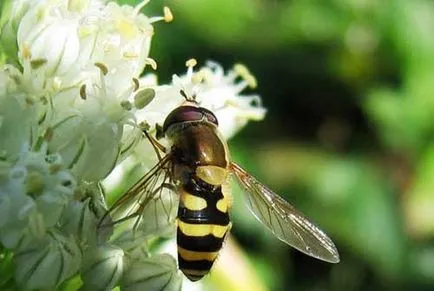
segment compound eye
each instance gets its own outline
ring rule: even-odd
[[[192,106],[180,106],[172,111],[167,117],[165,120],[163,127],[163,131],[165,132],[171,125],[179,123],[186,122],[198,121],[202,120],[204,115],[200,108]]]
[[[207,121],[212,123],[216,125],[217,127],[218,125],[218,121],[216,117],[213,112],[212,112],[209,110],[205,108],[200,108],[203,114],[207,120]]]

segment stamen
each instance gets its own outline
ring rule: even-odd
[[[101,91],[105,97],[107,91],[104,76],[108,73],[108,69],[104,64],[100,63],[95,63],[95,66],[99,68],[100,70],[100,86]]]
[[[178,75],[174,74],[172,76],[172,80],[173,84],[178,86],[182,86],[182,81],[180,77]]]
[[[96,64],[95,62],[95,66],[99,68],[105,77],[106,74],[107,76],[108,70],[108,68],[102,63],[97,62]]]
[[[31,59],[31,54],[29,45],[26,43],[24,43],[23,46],[22,50],[22,54],[24,59]]]
[[[256,78],[252,75],[249,75],[245,77],[245,81],[247,82],[249,87],[252,89],[256,88],[257,86],[257,82]]]
[[[154,16],[156,17],[151,17],[147,20],[152,24],[159,21],[165,20],[166,19],[162,16]]]
[[[164,14],[164,18],[165,22],[169,23],[169,22],[173,21],[173,15],[169,7],[165,6],[163,9]]]
[[[139,89],[140,84],[139,80],[137,78],[133,77],[132,79],[133,83],[133,90],[134,92],[137,91],[138,87]]]
[[[87,99],[86,88],[86,84],[83,84],[80,88],[80,95],[81,99],[85,100]]]
[[[249,72],[246,66],[242,64],[235,64],[233,68],[234,70],[238,75],[243,76],[249,74]]]
[[[247,85],[251,88],[255,88],[257,85],[257,81],[256,79],[250,72],[247,68],[247,67],[241,64],[237,64],[235,65],[234,66],[234,71],[242,78],[246,81]]]
[[[156,70],[157,68],[157,64],[155,60],[149,57],[145,59],[145,63],[150,65],[153,70]]]
[[[46,59],[40,58],[42,59],[38,59],[30,61],[30,65],[33,70],[37,70],[38,69],[47,63],[47,59]]]
[[[139,14],[141,9],[147,5],[150,1],[151,0],[145,0],[143,1],[137,5],[134,9],[134,14],[137,15]]]
[[[239,93],[243,91],[245,88],[249,87],[249,85],[247,81],[245,80],[243,80],[235,84],[234,85],[236,89],[235,88],[235,92]]]
[[[188,60],[187,60],[185,64],[188,68],[187,73],[187,78],[188,80],[192,80],[193,76],[193,69],[195,65],[196,67],[197,63],[196,59],[192,58]]]
[[[193,58],[190,59],[186,61],[186,65],[188,68],[192,68],[197,65],[197,60]]]

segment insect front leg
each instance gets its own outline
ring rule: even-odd
[[[162,160],[162,156],[161,156],[160,152],[165,153],[167,153],[167,150],[165,146],[164,146],[160,143],[145,129],[144,128],[143,132],[151,144],[153,148],[156,153],[159,160],[160,161]],[[157,137],[158,135],[158,129],[157,131]]]

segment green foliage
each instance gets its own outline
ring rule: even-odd
[[[434,287],[433,239],[434,235],[434,125],[434,37],[431,30],[434,25],[434,3],[428,0],[348,1],[248,1],[186,0],[170,3],[176,20],[168,30],[179,32],[176,37],[162,30],[163,37],[156,44],[158,58],[174,61],[166,54],[177,46],[177,58],[196,56],[200,62],[211,57],[230,63],[233,59],[244,60],[258,78],[260,92],[269,111],[265,123],[252,125],[238,136],[232,148],[235,159],[280,193],[290,193],[285,196],[306,213],[334,238],[341,253],[342,263],[336,266],[320,267],[310,260],[296,256],[292,266],[283,260],[289,260],[288,250],[279,251],[279,256],[268,255],[274,243],[264,237],[261,227],[250,218],[237,197],[234,213],[234,232],[251,256],[274,267],[278,256],[290,273],[296,271],[299,265],[310,263],[313,270],[328,268],[324,277],[311,270],[297,279],[292,276],[274,277],[273,289],[312,290],[320,286],[332,290],[382,290],[409,289],[414,290]],[[189,44],[176,46],[175,40],[183,37],[191,40]],[[355,280],[336,279],[336,271]],[[163,73],[174,68],[160,68]]]

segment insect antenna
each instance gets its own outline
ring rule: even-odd
[[[196,95],[192,94],[194,95],[188,95],[185,90],[186,89],[181,89],[180,91],[181,97],[182,95],[187,102],[191,102],[197,104],[198,104],[197,100],[196,99]]]

